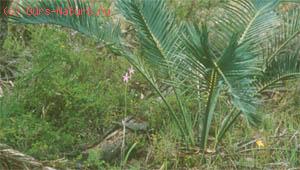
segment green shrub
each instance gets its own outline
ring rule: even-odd
[[[7,93],[1,100],[1,104],[0,114],[3,119],[1,119],[0,128],[3,129],[0,134],[2,142],[7,143],[40,159],[54,159],[66,153],[72,155],[81,151],[87,146],[99,141],[106,130],[113,125],[112,121],[118,121],[123,117],[124,107],[124,92],[125,86],[121,78],[128,65],[125,61],[108,55],[105,49],[97,50],[95,42],[91,42],[79,36],[73,36],[69,38],[70,31],[62,31],[55,28],[57,27],[43,27],[38,31],[33,31],[37,28],[29,27],[32,32],[32,42],[29,47],[32,53],[30,65],[25,66],[27,69],[14,83],[13,93]],[[142,111],[149,106],[145,105],[139,105],[140,97],[139,91],[130,86],[128,90],[128,113],[132,115],[137,115],[141,116]],[[139,77],[138,74],[131,82],[138,81]],[[90,50],[91,46],[95,47],[94,50]]]

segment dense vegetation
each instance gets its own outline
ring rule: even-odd
[[[190,168],[201,169],[205,168],[220,169],[262,168],[283,169],[300,167],[299,142],[299,91],[297,79],[300,75],[299,55],[300,9],[296,1],[271,0],[267,1],[256,0],[234,1],[206,1],[118,0],[110,2],[102,2],[104,7],[111,5],[112,16],[61,16],[49,15],[29,16],[24,13],[18,16],[11,16],[9,21],[5,16],[1,16],[1,29],[5,31],[9,22],[8,36],[1,34],[0,41],[5,39],[0,58],[0,143],[8,145],[39,160],[45,165],[63,169],[179,169]],[[59,5],[86,8],[88,4],[79,0],[71,1],[52,0],[37,3],[28,1],[18,4],[10,4],[14,7],[38,6],[45,9],[54,9]],[[117,157],[108,158],[100,151],[108,148],[101,144],[117,126],[121,132],[113,140],[119,139]],[[132,131],[124,122],[129,116],[140,122],[146,122],[147,128],[140,131]],[[2,150],[0,156],[0,169],[11,169],[23,167],[6,158]]]

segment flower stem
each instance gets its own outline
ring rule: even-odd
[[[124,118],[125,119],[127,115],[127,93],[128,85],[127,82],[125,86],[124,99],[125,105]]]

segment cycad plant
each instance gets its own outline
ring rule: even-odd
[[[127,59],[147,80],[161,98],[187,146],[199,144],[204,151],[207,147],[209,134],[215,114],[218,103],[223,102],[226,107],[222,124],[217,125],[218,132],[215,137],[215,146],[220,142],[224,135],[235,122],[239,116],[243,116],[251,125],[257,125],[260,121],[256,108],[262,103],[260,96],[266,90],[270,89],[275,90],[283,85],[284,81],[290,80],[300,77],[299,63],[298,59],[299,53],[293,50],[299,48],[297,42],[300,31],[300,9],[296,8],[284,12],[280,11],[280,6],[288,3],[281,0],[233,0],[216,8],[217,12],[200,24],[196,23],[178,21],[168,8],[163,0],[118,0],[116,4],[117,10],[135,30],[135,35],[139,45],[134,49],[128,48],[126,40],[120,31],[119,23],[115,23],[107,17],[95,17],[84,14],[80,16],[58,16],[54,14],[48,15],[28,16],[24,13],[11,19],[19,23],[40,24],[54,24],[73,29],[105,43],[115,53]],[[77,0],[52,0],[37,3],[38,8],[54,9],[58,6],[77,8],[87,8],[90,4]],[[200,105],[204,105],[204,109],[189,107],[191,101]],[[171,90],[166,93],[160,88],[161,84],[167,85]],[[175,95],[176,103],[171,103],[168,99],[168,95]],[[31,2],[25,1],[20,7],[32,6]]]

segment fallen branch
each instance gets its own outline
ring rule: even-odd
[[[18,151],[13,149],[7,145],[3,144],[0,144],[0,169],[2,168],[7,169],[5,168],[14,169],[32,169],[51,170],[55,170],[54,168],[43,166],[43,164],[38,161],[34,158],[28,155],[22,153]]]

